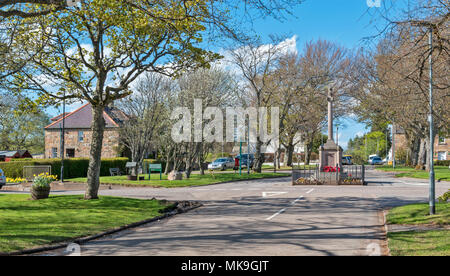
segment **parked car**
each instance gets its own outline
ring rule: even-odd
[[[3,170],[0,169],[0,190],[6,183],[6,176],[4,174]]]
[[[383,164],[383,162],[381,158],[377,156],[375,157],[374,157],[369,160],[369,164],[372,165],[379,165]]]
[[[352,158],[351,156],[343,156],[342,159],[342,164],[345,165],[353,165]]]
[[[220,158],[218,159],[217,159],[208,165],[208,169],[212,170],[216,170],[220,169],[221,170],[225,170],[229,168],[234,168],[234,159],[232,158]]]
[[[242,154],[242,161],[241,159],[241,155],[237,155],[236,158],[240,160],[241,160],[241,166],[243,167],[247,167],[247,162],[248,160],[250,164],[250,168],[253,168],[254,160],[254,155],[252,154]]]

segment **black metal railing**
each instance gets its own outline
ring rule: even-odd
[[[365,165],[346,165],[339,167],[338,166],[325,170],[321,170],[319,165],[302,165],[298,166],[294,166],[292,172],[292,181],[293,185],[365,185]]]

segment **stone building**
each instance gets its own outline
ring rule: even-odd
[[[64,117],[65,133],[64,140],[65,158],[88,158],[89,156],[92,133],[91,129],[92,117],[92,108],[90,104],[86,104],[74,111],[69,113],[59,115],[52,119],[52,123],[45,127],[45,158],[60,158],[62,125]],[[116,108],[112,107],[106,107],[103,115],[105,122],[105,128],[102,151],[102,158],[113,158],[119,156],[120,140],[120,135],[119,131],[121,125],[127,118],[125,114]]]
[[[450,135],[436,135],[434,143],[434,160],[450,160]],[[406,138],[405,131],[401,127],[395,126],[395,134],[394,138],[395,140],[396,156],[400,150],[406,150],[408,146],[408,142]]]

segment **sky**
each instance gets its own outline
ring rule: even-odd
[[[284,35],[289,38],[296,37],[296,46],[299,53],[305,43],[312,40],[325,39],[334,42],[351,49],[369,46],[364,38],[370,37],[379,34],[378,30],[373,22],[373,17],[376,7],[369,7],[367,2],[385,1],[383,0],[305,0],[302,4],[292,9],[293,16],[287,16],[285,20],[279,21],[272,19],[263,19],[255,21],[253,25],[253,29],[261,38],[263,42],[270,42],[269,36],[273,34],[278,35]],[[339,144],[345,149],[350,138],[354,138],[356,135],[360,136],[369,131],[364,124],[359,123],[352,117],[341,118],[339,133]],[[80,103],[68,106],[67,111],[72,111],[79,107]],[[56,116],[61,110],[49,109],[49,113]]]

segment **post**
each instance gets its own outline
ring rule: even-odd
[[[250,172],[250,161],[249,163],[250,156],[249,158],[250,154],[250,143],[249,136],[250,128],[249,130],[250,126],[250,119],[249,117],[248,123],[247,130],[248,128],[247,135],[247,173],[249,176]]]
[[[60,150],[61,158],[61,183],[64,183],[64,163],[65,145],[65,88],[63,91],[63,102],[62,123],[61,142]]]
[[[395,134],[396,130],[395,128],[395,124],[393,121],[392,128],[392,161],[393,169],[395,170],[396,165],[395,158]]]
[[[430,215],[435,215],[435,183],[434,160],[434,132],[433,109],[433,59],[432,61],[433,46],[432,42],[433,36],[433,29],[434,28],[430,27],[429,44],[430,48],[429,65],[430,66],[429,73],[430,80],[429,81],[429,122],[430,134],[429,141],[430,139],[429,150],[430,151],[429,158],[430,165],[429,182],[430,185],[429,190],[429,195]]]
[[[239,162],[239,174],[242,175],[242,140],[240,143],[240,153],[239,157],[240,155]]]

